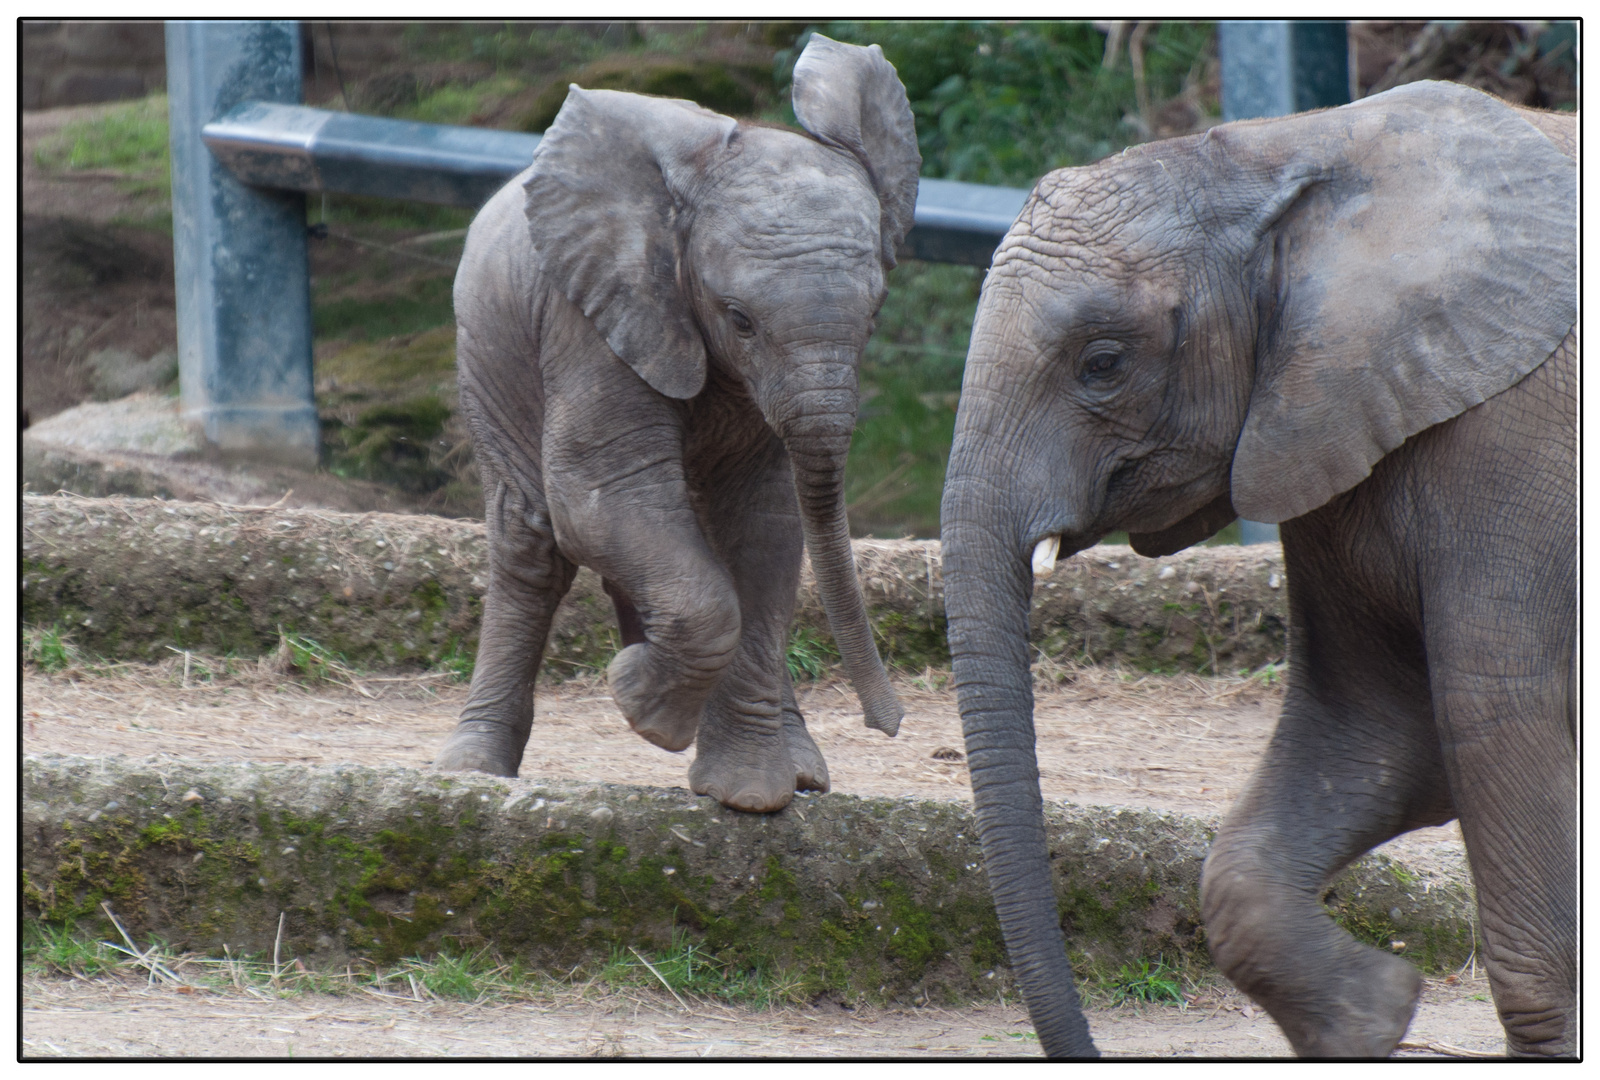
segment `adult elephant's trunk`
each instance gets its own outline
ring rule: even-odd
[[[1009,487],[967,464],[977,456],[957,431],[942,509],[942,543],[948,628],[981,847],[1010,962],[1045,1054],[1054,1057],[1098,1056],[1078,1002],[1061,931],[1046,841],[1035,742],[1028,632],[1032,585],[1029,560]]]
[[[865,725],[895,736],[904,713],[877,653],[855,569],[844,499],[844,470],[855,418],[854,389],[851,385],[849,410],[801,417],[781,429],[791,458],[806,544],[818,587],[841,658],[863,708]]]

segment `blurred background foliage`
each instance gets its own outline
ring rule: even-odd
[[[313,105],[423,121],[540,131],[555,117],[570,84],[689,98],[730,115],[793,124],[787,98],[794,63],[813,31],[854,44],[879,43],[908,89],[927,176],[1026,188],[1047,170],[1091,162],[1133,143],[1199,131],[1219,121],[1219,79],[1213,22],[921,21],[302,23],[307,55],[306,100]],[[319,404],[324,422],[327,469],[400,486],[438,513],[482,515],[467,433],[456,411],[450,284],[470,211],[346,196],[313,197],[307,215],[317,229],[312,252]],[[857,535],[936,537],[940,494],[970,328],[984,271],[978,268],[906,261],[891,274],[889,296],[863,362],[861,412],[849,466],[847,497]],[[1456,78],[1522,104],[1571,109],[1576,99],[1575,31],[1571,23],[1398,21],[1351,23],[1352,83],[1357,95],[1420,78]],[[139,228],[167,228],[165,100],[156,95],[68,126],[34,153],[39,168],[58,174],[84,169],[125,173],[131,194],[150,202]]]

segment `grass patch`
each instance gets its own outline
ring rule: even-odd
[[[631,948],[615,950],[598,976],[611,989],[638,987],[662,988],[681,1000],[685,997],[704,997],[752,1008],[766,1008],[797,1002],[801,991],[800,981],[774,975],[763,967],[740,969],[722,961],[691,941],[681,928],[675,928],[668,948],[648,957]]]
[[[463,649],[460,641],[452,637],[449,651],[441,656],[435,666],[435,670],[448,673],[451,682],[462,683],[470,683],[475,670],[475,652]]]
[[[490,102],[513,95],[524,88],[526,84],[521,78],[499,75],[485,80],[469,83],[448,83],[419,93],[413,102],[398,106],[392,113],[395,117],[422,122],[453,125],[472,124]]]
[[[43,141],[35,151],[36,164],[49,171],[86,170],[117,170],[152,180],[167,180],[170,175],[168,128],[168,101],[165,94],[156,94],[110,109],[98,117],[68,123],[54,136]]]
[[[519,961],[507,961],[487,949],[469,953],[442,952],[430,959],[409,957],[387,965],[356,958],[337,968],[314,966],[291,954],[235,954],[224,945],[221,957],[176,951],[152,934],[140,945],[102,940],[71,923],[59,925],[30,919],[22,925],[22,963],[24,974],[86,978],[109,975],[139,977],[184,990],[241,991],[256,996],[288,998],[304,994],[371,994],[422,1001],[462,1001],[527,1000],[547,997],[555,990],[599,986],[607,990],[659,991],[679,998],[707,998],[760,1010],[800,1001],[800,983],[758,968],[735,970],[676,931],[670,948],[648,956],[627,949],[619,950],[596,973],[577,969],[563,977],[530,970]]]
[[[519,71],[533,72],[553,66],[584,62],[618,48],[638,44],[637,40],[606,40],[604,35],[586,31],[584,27],[565,24],[529,28],[511,23],[486,21],[463,23],[420,23],[407,26],[403,38],[407,51],[424,60],[459,62],[488,62],[496,72]]]
[[[403,232],[466,229],[476,212],[467,208],[344,193],[308,194],[308,220],[335,226],[362,226],[370,229]]]
[[[83,933],[71,922],[59,926],[28,919],[22,927],[22,955],[24,971],[33,974],[64,975],[82,978],[95,976],[116,969],[128,959],[106,944]]]
[[[785,654],[786,663],[792,682],[820,680],[839,659],[839,654],[831,639],[803,626],[796,626],[791,631]]]
[[[324,295],[316,299],[313,308],[313,331],[317,338],[342,338],[363,341],[418,333],[453,323],[452,277],[446,273],[405,280],[392,290],[385,290],[378,295]],[[366,276],[379,281],[383,279],[382,267],[375,265]]]
[[[77,658],[77,650],[63,639],[58,626],[54,625],[48,628],[32,628],[24,635],[23,648],[24,661],[48,673],[57,673],[75,665]]]
[[[1152,1003],[1178,1003],[1184,1001],[1183,988],[1180,974],[1159,959],[1153,964],[1149,960],[1141,958],[1137,963],[1123,965],[1105,987],[1113,1003],[1133,1002]]]

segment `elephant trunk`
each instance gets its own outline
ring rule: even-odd
[[[1004,505],[1005,486],[963,468],[962,438],[958,432],[942,507],[942,543],[948,630],[982,852],[1010,962],[1045,1054],[1054,1057],[1098,1056],[1078,1002],[1060,924],[1049,859],[1036,754],[1028,634],[1032,584],[1029,561],[1015,511]]]
[[[894,736],[904,713],[877,653],[855,569],[844,498],[844,472],[856,415],[855,367],[854,363],[816,364],[811,370],[826,377],[820,386],[813,382],[802,394],[787,394],[779,407],[765,410],[790,453],[806,545],[823,603],[843,664],[862,704],[866,726]]]

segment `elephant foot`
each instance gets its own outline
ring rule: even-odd
[[[688,773],[692,792],[713,797],[730,809],[754,813],[770,813],[783,809],[794,797],[797,774],[781,720],[776,716],[769,721],[742,717],[730,718],[710,709],[700,728],[695,759]]]
[[[673,752],[682,751],[695,742],[704,700],[704,691],[662,692],[661,681],[652,670],[648,644],[640,643],[627,646],[616,654],[607,669],[608,682],[613,698],[635,732],[654,745]]]
[[[814,791],[824,794],[831,789],[828,771],[825,760],[806,729],[798,712],[785,708],[784,714],[783,736],[795,771],[794,790],[799,791]]]
[[[1268,999],[1261,1003],[1284,1031],[1299,1057],[1385,1058],[1399,1045],[1413,1018],[1422,988],[1421,974],[1408,962],[1377,950],[1365,949],[1357,964],[1323,978],[1326,995],[1311,1002],[1297,1001],[1287,1006]]]
[[[1263,865],[1261,846],[1229,820],[1221,831],[1202,869],[1201,899],[1208,946],[1219,970],[1239,989],[1261,1004],[1277,1023],[1298,1057],[1385,1058],[1394,1051],[1411,1023],[1423,982],[1415,966],[1394,955],[1357,941],[1330,918],[1315,889],[1281,885],[1282,872]]]
[[[508,777],[517,776],[526,735],[517,738],[503,724],[481,720],[461,720],[431,764],[433,768],[443,771],[473,771]]]

